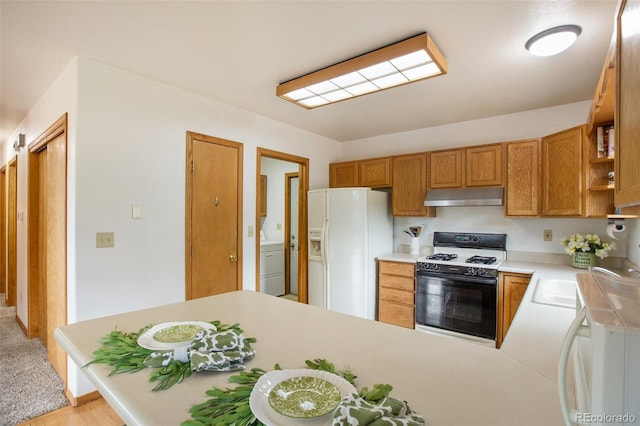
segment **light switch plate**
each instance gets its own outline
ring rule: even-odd
[[[133,204],[132,207],[132,219],[142,219],[142,216],[141,205],[137,204]]]
[[[107,248],[114,247],[114,233],[112,232],[97,232],[96,235],[96,248]]]

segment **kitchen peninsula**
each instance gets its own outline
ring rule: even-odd
[[[379,383],[387,383],[393,386],[392,396],[408,401],[412,409],[424,415],[427,425],[561,425],[562,421],[555,383],[502,351],[354,317],[250,291],[240,291],[71,324],[55,330],[56,338],[78,366],[90,362],[92,352],[99,347],[97,340],[116,328],[122,331],[136,331],[146,325],[169,321],[192,320],[218,320],[228,324],[239,322],[246,336],[257,338],[255,358],[247,362],[246,368],[259,367],[269,371],[277,362],[284,368],[303,368],[306,359],[324,358],[332,362],[339,369],[348,367],[357,375],[356,384],[357,389]],[[195,373],[183,382],[165,391],[151,392],[153,384],[148,382],[149,373],[145,371],[109,376],[110,366],[92,365],[82,370],[127,425],[175,425],[189,418],[188,408],[206,400],[205,391],[213,387],[232,387],[227,381],[230,373]]]

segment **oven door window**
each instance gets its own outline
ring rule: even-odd
[[[496,314],[497,284],[465,282],[461,280],[444,278],[419,276],[418,281],[416,300],[416,322],[425,325],[477,336],[492,339],[496,338]]]

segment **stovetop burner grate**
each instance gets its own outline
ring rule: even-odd
[[[457,258],[458,256],[457,254],[443,253],[437,253],[426,257],[426,259],[432,260],[449,261]]]
[[[489,265],[494,263],[498,260],[497,259],[496,257],[492,257],[475,255],[471,257],[466,260],[466,263],[481,264]]]

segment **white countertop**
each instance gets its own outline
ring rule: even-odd
[[[569,265],[518,261],[506,261],[498,268],[500,272],[507,272],[527,274],[532,274],[531,280],[505,338],[501,346],[500,350],[543,375],[553,382],[557,382],[557,365],[563,339],[569,326],[575,315],[575,305],[571,308],[548,305],[534,302],[533,298],[538,283],[543,279],[553,279],[577,282],[576,274],[587,270],[573,268]],[[415,261],[418,256],[401,253],[395,253],[377,258],[381,260],[407,262]]]
[[[259,367],[268,370],[277,362],[284,368],[301,368],[306,359],[325,358],[341,369],[348,365],[358,377],[356,384],[357,389],[377,383],[387,383],[393,386],[392,396],[408,401],[414,410],[423,414],[428,425],[561,425],[562,421],[555,383],[504,351],[350,316],[259,293],[245,291],[231,293],[67,325],[55,331],[56,338],[74,361],[81,366],[90,361],[92,352],[99,347],[97,340],[116,328],[125,331],[135,331],[148,324],[179,320],[219,320],[226,323],[239,322],[247,337],[257,337],[255,358],[247,362],[247,368]],[[176,425],[187,419],[189,406],[206,401],[205,391],[213,386],[226,387],[229,373],[198,373],[166,391],[152,392],[148,371],[108,376],[110,366],[92,365],[83,370],[109,403],[128,425]]]
[[[570,325],[576,314],[575,305],[571,308],[538,303],[533,301],[534,294],[541,279],[552,279],[577,282],[576,273],[585,272],[585,269],[576,269],[566,265],[546,264],[507,261],[499,268],[501,272],[532,273],[531,280],[500,349],[539,372],[554,382],[557,382],[557,368],[562,342]]]

